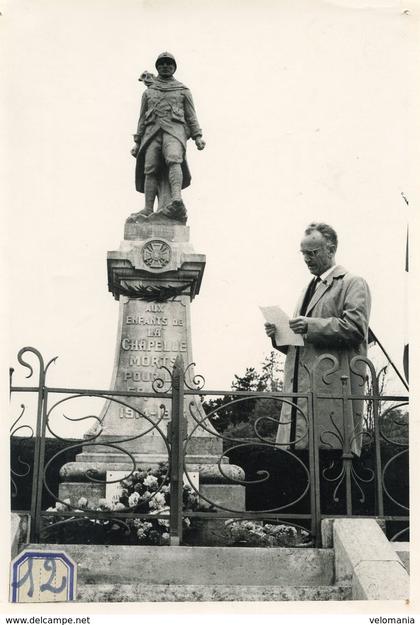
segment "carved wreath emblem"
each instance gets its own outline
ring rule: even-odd
[[[150,302],[164,302],[175,299],[178,295],[185,294],[185,291],[189,288],[190,284],[182,284],[177,286],[173,285],[148,285],[138,281],[130,281],[124,280],[116,287],[116,291],[119,295],[123,295],[133,299],[138,299]]]
[[[143,260],[145,264],[149,267],[153,269],[159,269],[164,267],[170,262],[171,256],[171,249],[169,245],[163,241],[157,240],[152,240],[147,243],[143,248]]]

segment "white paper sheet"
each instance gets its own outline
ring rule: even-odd
[[[264,307],[260,306],[260,309],[266,321],[275,325],[276,327],[276,333],[274,337],[275,344],[278,346],[292,345],[297,346],[303,346],[304,343],[302,335],[293,333],[289,326],[289,316],[278,306],[268,306]]]

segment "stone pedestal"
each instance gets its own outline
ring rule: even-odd
[[[138,466],[153,466],[169,458],[165,438],[171,415],[171,399],[152,397],[155,391],[163,393],[170,389],[172,369],[177,356],[181,354],[186,365],[185,384],[194,389],[194,372],[192,362],[190,303],[199,292],[205,265],[205,255],[195,253],[189,240],[189,228],[155,215],[141,223],[126,223],[125,237],[117,251],[108,252],[108,286],[120,306],[115,360],[111,384],[112,390],[152,394],[151,397],[117,397],[106,402],[95,426],[86,435],[86,444],[74,463],[66,464],[61,471],[60,498],[80,496],[82,483],[91,488],[91,497],[105,496],[105,484],[93,486],[88,476],[94,470],[96,480],[106,480],[106,471],[130,471],[133,467],[133,458]],[[200,471],[200,485],[226,483],[216,464],[222,459],[224,473],[230,477],[243,479],[243,471],[223,458],[222,440],[216,436],[211,424],[206,421],[205,428],[194,428],[195,424],[192,414],[199,420],[205,417],[200,400],[189,394],[185,397],[184,408],[188,434],[192,434],[187,450],[186,462],[188,471]],[[223,505],[231,507],[228,500],[237,501],[243,510],[243,486],[231,485]]]

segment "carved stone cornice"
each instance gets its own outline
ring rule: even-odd
[[[188,295],[192,300],[199,291],[205,266],[205,256],[201,254],[196,254],[188,240],[188,228],[177,227],[177,229],[159,226],[152,228],[142,227],[143,240],[124,240],[121,244],[119,250],[108,252],[107,264],[108,268],[108,285],[109,289],[117,300],[122,295],[147,301],[167,301],[181,295]]]

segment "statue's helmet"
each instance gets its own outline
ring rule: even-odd
[[[158,56],[156,61],[155,66],[157,68],[160,61],[165,59],[167,60],[171,60],[175,66],[175,69],[177,69],[177,66],[175,58],[172,54],[166,51],[164,52],[163,52]]]

